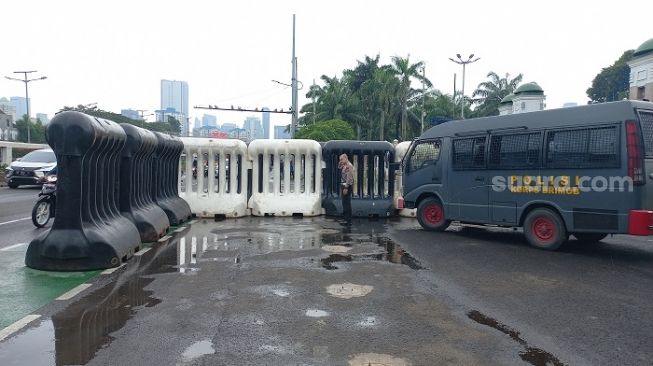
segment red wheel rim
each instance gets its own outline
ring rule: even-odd
[[[444,218],[444,214],[441,206],[436,204],[431,204],[425,208],[424,213],[424,218],[427,223],[431,225],[437,225],[442,222]]]
[[[531,226],[531,230],[534,235],[538,240],[545,241],[550,241],[554,239],[557,233],[556,225],[551,218],[545,217],[537,217],[533,222]]]

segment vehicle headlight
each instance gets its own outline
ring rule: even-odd
[[[45,176],[44,175],[44,171],[40,170],[36,170],[35,172],[35,176],[40,178],[41,177]]]

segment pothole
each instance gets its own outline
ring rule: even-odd
[[[348,362],[350,366],[368,366],[372,365],[395,366],[406,366],[410,365],[406,360],[389,355],[384,354],[370,353],[365,353],[356,355]]]
[[[344,283],[342,284],[335,284],[327,286],[326,290],[331,296],[344,299],[348,299],[356,297],[360,297],[368,295],[373,289],[373,286],[363,285],[359,285],[351,283]]]

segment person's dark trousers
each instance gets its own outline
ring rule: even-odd
[[[347,187],[347,194],[342,194],[343,218],[343,220],[347,222],[347,223],[351,223],[352,221],[352,212],[351,203],[352,191],[352,187],[351,185]]]

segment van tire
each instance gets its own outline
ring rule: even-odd
[[[8,187],[11,189],[14,189],[18,188],[19,185],[12,183],[8,183]]]
[[[527,214],[523,227],[525,236],[529,244],[535,248],[552,251],[557,249],[568,240],[568,234],[566,229],[564,223],[558,213],[548,208],[536,208]]]
[[[573,233],[574,237],[580,242],[589,244],[598,242],[604,239],[609,234],[601,233]]]
[[[432,197],[428,197],[419,202],[417,209],[417,218],[419,223],[425,230],[434,231],[445,231],[449,226],[451,221],[446,219],[445,212],[442,203],[436,198]]]

